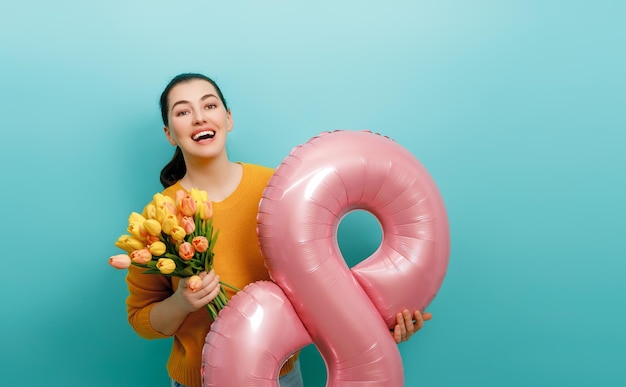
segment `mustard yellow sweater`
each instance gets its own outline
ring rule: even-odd
[[[272,169],[256,165],[243,163],[243,177],[235,192],[223,201],[213,203],[214,216],[213,221],[214,227],[220,231],[215,250],[214,268],[221,280],[242,290],[246,285],[259,280],[269,280],[269,275],[263,261],[258,244],[256,229],[256,217],[263,190],[273,173]],[[174,336],[173,345],[167,365],[170,377],[187,387],[201,387],[201,373],[202,351],[206,336],[210,329],[212,321],[206,308],[202,308],[187,317]],[[143,269],[131,265],[127,277],[129,295],[127,299],[127,308],[129,323],[140,336],[149,339],[153,339],[169,337],[155,330],[150,323],[150,313],[154,304],[172,295],[178,286],[178,278],[152,274],[148,275],[141,273]],[[174,198],[177,190],[184,189],[179,182],[162,192]],[[282,368],[281,376],[290,371],[297,356],[293,356]],[[229,298],[233,295],[232,290],[226,288]]]

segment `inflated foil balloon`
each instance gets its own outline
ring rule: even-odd
[[[290,355],[311,342],[316,345],[328,369],[327,386],[369,386],[392,387],[404,385],[403,366],[398,348],[389,331],[395,324],[395,314],[405,309],[424,310],[439,290],[447,270],[450,243],[448,222],[443,200],[434,182],[424,167],[410,152],[389,138],[366,131],[336,131],[324,133],[295,148],[276,170],[263,194],[258,215],[258,235],[265,262],[275,286],[268,282],[249,287],[234,297],[220,314],[207,338],[204,350],[203,370],[205,386],[278,386],[277,377],[281,365]],[[336,236],[339,223],[346,214],[357,209],[371,212],[381,224],[382,243],[372,255],[350,270],[340,252]],[[220,341],[219,350],[214,343]]]

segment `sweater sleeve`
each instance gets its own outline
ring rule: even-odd
[[[153,328],[150,322],[150,314],[152,309],[155,304],[169,297],[174,293],[171,279],[165,276],[156,274],[143,274],[143,268],[131,265],[126,278],[129,294],[126,300],[126,304],[129,323],[139,336],[148,339],[166,338],[171,336],[162,334]],[[163,194],[170,196],[174,199],[174,193],[178,186],[177,184],[163,191]],[[142,211],[142,215],[146,216],[147,205]]]
[[[159,332],[153,328],[150,322],[150,315],[152,307],[157,303],[167,298],[172,295],[172,287],[170,281],[166,276],[155,274],[143,274],[143,269],[135,266],[131,266],[126,277],[129,293],[126,302],[129,323],[139,336],[148,339],[153,339],[170,337]]]

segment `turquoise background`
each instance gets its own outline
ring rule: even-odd
[[[168,386],[164,365],[171,343],[138,338],[126,322],[124,273],[108,268],[107,257],[119,252],[112,243],[125,229],[128,212],[140,209],[159,188],[158,173],[173,151],[163,137],[157,99],[166,82],[178,72],[199,71],[214,77],[227,97],[235,122],[229,147],[232,158],[276,167],[291,149],[321,132],[336,129],[368,129],[388,135],[414,153],[436,180],[449,211],[452,243],[449,271],[441,290],[429,308],[435,316],[417,336],[401,346],[407,386],[626,386],[626,341],[624,297],[626,293],[626,173],[626,26],[626,3],[619,1],[323,1],[108,1],[5,1],[0,7],[0,82],[2,196],[0,201],[2,250],[0,342],[0,375],[2,385],[41,386]],[[368,214],[353,213],[340,225],[339,242],[349,261],[357,262],[377,247],[380,230]],[[303,358],[307,386],[324,385],[325,369],[315,349],[307,346]]]

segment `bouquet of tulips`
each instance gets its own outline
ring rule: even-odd
[[[196,291],[201,283],[198,273],[211,270],[214,256],[213,250],[220,230],[214,232],[212,222],[212,205],[206,192],[198,189],[191,189],[189,193],[183,190],[177,191],[175,200],[160,193],[155,194],[151,203],[146,206],[143,215],[136,212],[131,213],[128,220],[128,233],[119,237],[115,244],[127,253],[113,256],[109,259],[109,264],[118,269],[125,269],[132,265],[145,268],[145,274],[157,274],[180,277],[189,277],[188,286],[191,291]],[[222,286],[219,294],[207,307],[213,319],[217,317],[218,312],[225,306],[228,300]],[[227,286],[237,291],[237,289],[221,281],[221,285]]]

